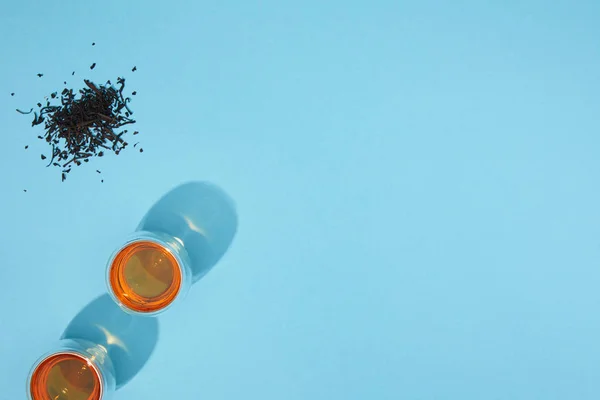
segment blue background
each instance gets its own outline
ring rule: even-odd
[[[138,375],[114,395],[116,399],[478,399],[600,399],[600,269],[600,3],[596,1],[256,1],[89,1],[5,1],[0,8],[0,115],[2,139],[0,217],[1,234],[0,399],[22,399],[25,379],[32,362],[58,339],[70,320],[104,290],[106,259],[161,194],[187,180],[206,180],[221,186],[237,204],[239,227],[231,248],[215,269],[193,286],[187,300],[160,318],[160,337],[152,357]],[[138,90],[131,104],[144,154],[129,150],[74,170],[63,184],[58,169],[44,167],[39,155],[48,148],[35,137],[44,130],[13,110],[28,108],[67,82],[78,89],[84,76],[98,82],[126,76],[128,90]]]

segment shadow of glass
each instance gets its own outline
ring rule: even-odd
[[[78,313],[69,324],[60,339],[82,339],[105,347],[114,367],[117,390],[132,379],[143,367],[150,357],[158,341],[159,324],[157,318],[148,318],[128,314],[122,311],[106,293],[91,302]]]
[[[225,192],[216,185],[206,182],[188,182],[172,189],[155,203],[141,221],[137,229],[141,230],[164,233],[178,238],[182,241],[190,259],[194,283],[204,276],[223,256],[231,244],[236,233],[238,224],[238,218],[234,202]]]
[[[225,192],[215,185],[207,182],[189,182],[176,187],[168,192],[154,204],[141,221],[137,229],[147,231],[165,233],[181,240],[188,254],[193,275],[193,282],[197,281],[213,268],[228,250],[237,231],[238,219],[234,202]],[[136,376],[148,361],[158,341],[159,328],[158,319],[125,313],[111,298],[108,294],[104,294],[91,302],[76,315],[66,328],[61,339],[74,339],[85,340],[103,346],[114,366],[116,389],[120,388]]]

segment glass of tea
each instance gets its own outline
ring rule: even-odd
[[[184,298],[192,284],[201,278],[216,264],[226,251],[232,241],[237,229],[237,216],[233,202],[223,191],[216,186],[205,182],[190,182],[174,188],[155,203],[145,215],[134,233],[124,241],[111,256],[107,265],[106,278],[108,291],[113,300],[125,311],[134,314],[150,316],[163,312]]]
[[[113,365],[107,354],[106,350],[102,346],[81,340],[68,339],[59,341],[56,346],[36,361],[28,376],[27,383],[28,400],[108,400],[115,389],[115,382]]]

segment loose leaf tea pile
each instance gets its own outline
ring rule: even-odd
[[[20,114],[34,114],[32,126],[44,124],[45,135],[37,137],[52,146],[52,150],[49,156],[41,155],[41,160],[50,159],[46,167],[53,166],[61,168],[62,181],[66,180],[66,175],[70,172],[73,166],[79,166],[83,163],[87,163],[92,157],[103,157],[106,151],[112,151],[117,155],[129,144],[122,138],[129,130],[120,130],[125,126],[137,122],[130,117],[133,113],[128,105],[131,99],[123,95],[125,84],[125,78],[118,77],[116,88],[108,80],[105,85],[98,85],[89,80],[84,79],[85,86],[76,93],[73,89],[64,89],[60,94],[53,92],[45,104],[37,103],[38,110],[34,112],[33,108],[27,112],[16,109]],[[90,69],[95,67],[97,63],[93,63]],[[61,102],[55,105],[50,102]],[[139,133],[135,131],[133,135]]]

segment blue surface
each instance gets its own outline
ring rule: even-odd
[[[239,216],[239,229],[231,247],[214,269],[193,286],[185,302],[160,317],[157,347],[138,374],[115,394],[115,399],[436,399],[583,400],[600,398],[600,291],[600,74],[600,1],[448,2],[444,1],[244,2],[240,1],[174,2],[108,1],[91,3],[71,0],[58,2],[13,1],[0,6],[0,118],[2,122],[1,281],[0,399],[23,399],[24,380],[32,362],[60,337],[75,316],[104,292],[105,262],[120,240],[133,231],[153,203],[172,187],[190,180],[212,181],[234,198]],[[125,74],[128,89],[139,92],[131,104],[144,153],[125,151],[74,170],[63,184],[58,170],[44,168],[39,153],[47,150],[35,137],[40,133],[14,108],[28,108],[71,78],[74,69],[79,87],[84,77],[101,82]]]

